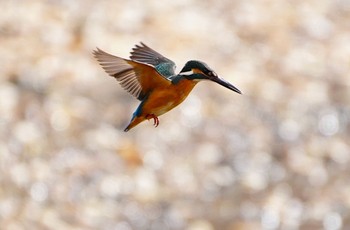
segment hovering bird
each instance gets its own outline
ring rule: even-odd
[[[175,75],[175,63],[141,42],[133,48],[130,56],[130,60],[115,56],[107,53],[98,48],[92,52],[93,54],[105,71],[111,76],[117,79],[117,80],[123,88],[137,98],[141,103],[133,114],[132,119],[124,131],[126,132],[145,120],[153,119],[155,128],[159,125],[159,121],[158,117],[172,109],[184,101],[194,87],[199,81],[208,80],[215,82],[241,95],[241,91],[231,84],[218,76],[208,65],[200,61],[192,60],[188,61],[179,73]]]

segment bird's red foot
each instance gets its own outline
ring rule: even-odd
[[[154,119],[154,125],[156,128],[159,124],[159,120],[157,116],[153,114],[147,114],[146,119],[150,120],[148,119]]]

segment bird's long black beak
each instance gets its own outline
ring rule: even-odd
[[[242,94],[242,92],[237,88],[230,83],[223,79],[219,77],[218,78],[210,79],[213,81],[233,91],[237,93]]]

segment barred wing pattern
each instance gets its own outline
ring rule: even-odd
[[[167,58],[162,55],[141,42],[140,45],[136,45],[133,49],[130,56],[130,59],[138,62],[145,63],[151,65],[156,68],[157,71],[165,77],[167,78],[171,76],[175,75],[175,70],[176,66],[174,62],[171,60]]]
[[[93,54],[103,68],[110,76],[115,77],[122,87],[127,91],[140,100],[143,98],[142,92],[142,88],[140,83],[139,78],[136,74],[133,67],[124,59],[107,53],[98,48],[93,53]]]

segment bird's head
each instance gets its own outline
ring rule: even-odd
[[[191,60],[192,61],[188,61],[180,72],[179,74],[185,77],[190,80],[200,81],[203,80],[209,80],[217,83],[231,90],[240,94],[242,92],[230,83],[219,77],[208,65],[203,62],[199,61]]]

